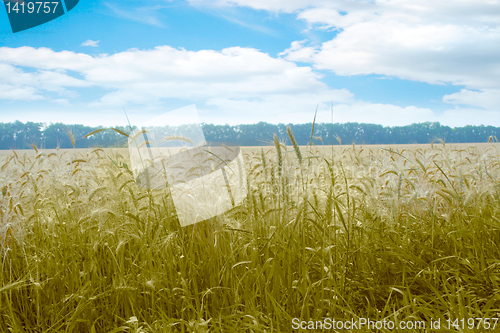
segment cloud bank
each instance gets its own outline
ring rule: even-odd
[[[337,31],[336,37],[319,45],[310,45],[305,41],[295,41],[280,55],[289,61],[310,63],[314,69],[327,70],[342,76],[377,74],[433,84],[448,84],[466,87],[460,93],[442,97],[444,101],[454,105],[463,104],[496,112],[500,111],[500,104],[496,96],[500,96],[500,57],[500,0],[444,0],[440,1],[422,0],[376,0],[372,1],[338,0],[318,1],[314,0],[190,0],[192,4],[218,6],[239,6],[279,13],[294,13],[298,19],[303,20],[313,29]]]
[[[155,111],[169,109],[170,100],[185,105],[196,103],[201,113],[207,115],[207,122],[236,124],[262,121],[277,122],[310,122],[318,105],[320,121],[331,121],[331,106],[334,110],[334,121],[370,122],[388,125],[405,125],[413,122],[438,121],[448,125],[493,124],[500,120],[500,20],[500,0],[443,0],[438,2],[427,0],[319,1],[305,0],[189,0],[193,6],[229,6],[244,7],[276,13],[291,13],[308,24],[309,29],[336,31],[335,37],[318,45],[305,40],[296,40],[276,58],[253,48],[231,47],[220,50],[192,51],[163,46],[147,50],[133,49],[121,52],[96,56],[68,51],[57,52],[47,48],[22,47],[16,48],[0,47],[0,99],[12,101],[43,101],[62,105],[80,103],[81,108],[104,109],[122,105]],[[333,89],[323,82],[320,70],[342,76],[369,75],[373,74],[432,84],[460,86],[461,91],[441,97],[451,108],[442,115],[426,108],[370,103],[358,99],[347,89]],[[89,40],[83,44],[97,47],[97,42]],[[91,97],[84,98],[91,89]]]

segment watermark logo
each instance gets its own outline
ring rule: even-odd
[[[51,21],[65,14],[74,8],[78,4],[79,0],[38,1],[7,0],[3,0],[4,4],[10,23],[13,33],[20,32]]]
[[[134,131],[129,137],[128,143],[131,166],[137,185],[147,189],[168,189],[171,194],[179,221],[182,227],[206,220],[224,213],[241,204],[247,195],[247,181],[242,152],[239,146],[230,144],[218,143],[207,144],[195,106],[191,105],[174,111],[168,112],[145,123]]]

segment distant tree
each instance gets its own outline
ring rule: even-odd
[[[403,126],[385,127],[381,125],[356,123],[337,123],[333,124],[321,123],[314,124],[313,143],[317,145],[339,144],[336,138],[340,137],[342,144],[406,144],[410,143],[425,144],[439,139],[449,143],[463,143],[486,142],[491,138],[500,138],[500,128],[492,126],[468,126],[451,128],[447,126],[443,126],[438,122],[427,122]],[[11,123],[0,123],[0,149],[28,149],[33,145],[43,148],[73,148],[70,132],[77,148],[108,147],[126,147],[128,142],[126,137],[114,130],[107,129],[87,137],[86,135],[101,128],[81,125],[68,125],[57,123],[48,125],[31,122],[23,123],[18,121]],[[273,136],[276,132],[279,139],[290,145],[285,123],[275,124],[260,122],[256,124],[228,125],[201,124],[206,141],[211,142],[226,142],[245,146],[273,145]],[[311,140],[312,123],[304,124],[289,124],[299,145],[308,145]],[[166,130],[185,136],[193,136],[199,127],[192,125],[186,125],[181,128],[170,128]],[[114,127],[125,133],[130,133],[131,129],[127,127]]]
[[[62,123],[54,123],[56,124],[51,124],[44,129],[43,134],[44,140],[43,140],[45,148],[52,148],[50,149],[58,148],[62,148],[64,149],[73,147],[71,141],[69,134],[68,135],[69,127]]]
[[[14,124],[12,123],[0,123],[0,149],[6,150],[7,149],[15,149],[15,135]]]

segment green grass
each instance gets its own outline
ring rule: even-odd
[[[291,332],[293,318],[310,321],[332,318],[344,320],[363,318],[394,321],[441,320],[442,325],[449,319],[500,317],[499,279],[500,275],[500,159],[496,147],[483,152],[474,147],[460,150],[444,145],[398,151],[352,147],[335,156],[315,148],[285,147],[275,138],[275,147],[249,152],[246,157],[250,192],[243,205],[221,216],[184,228],[179,228],[169,196],[161,191],[145,190],[136,186],[125,157],[98,149],[80,156],[71,153],[46,155],[42,152],[30,158],[13,155],[0,157],[1,264],[0,279],[0,332]]]

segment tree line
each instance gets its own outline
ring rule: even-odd
[[[386,127],[381,125],[361,123],[337,123],[333,124],[323,123],[314,124],[313,131],[313,123],[299,124],[272,124],[261,122],[255,124],[227,125],[201,124],[207,142],[225,142],[245,146],[260,146],[273,144],[273,135],[276,134],[281,141],[290,144],[286,126],[290,126],[299,145],[305,145],[311,142],[316,145],[363,144],[424,144],[441,141],[448,143],[473,143],[486,142],[490,140],[497,142],[496,138],[500,136],[500,128],[492,126],[474,126],[454,127],[444,126],[437,122],[416,123],[405,126]],[[101,128],[81,125],[66,125],[61,123],[49,124],[30,122],[24,123],[18,121],[11,123],[0,123],[0,150],[27,149],[34,147],[47,149],[64,148],[127,147],[127,137],[120,133],[131,133],[131,129],[126,127],[117,127],[100,131],[92,135],[87,135]]]

